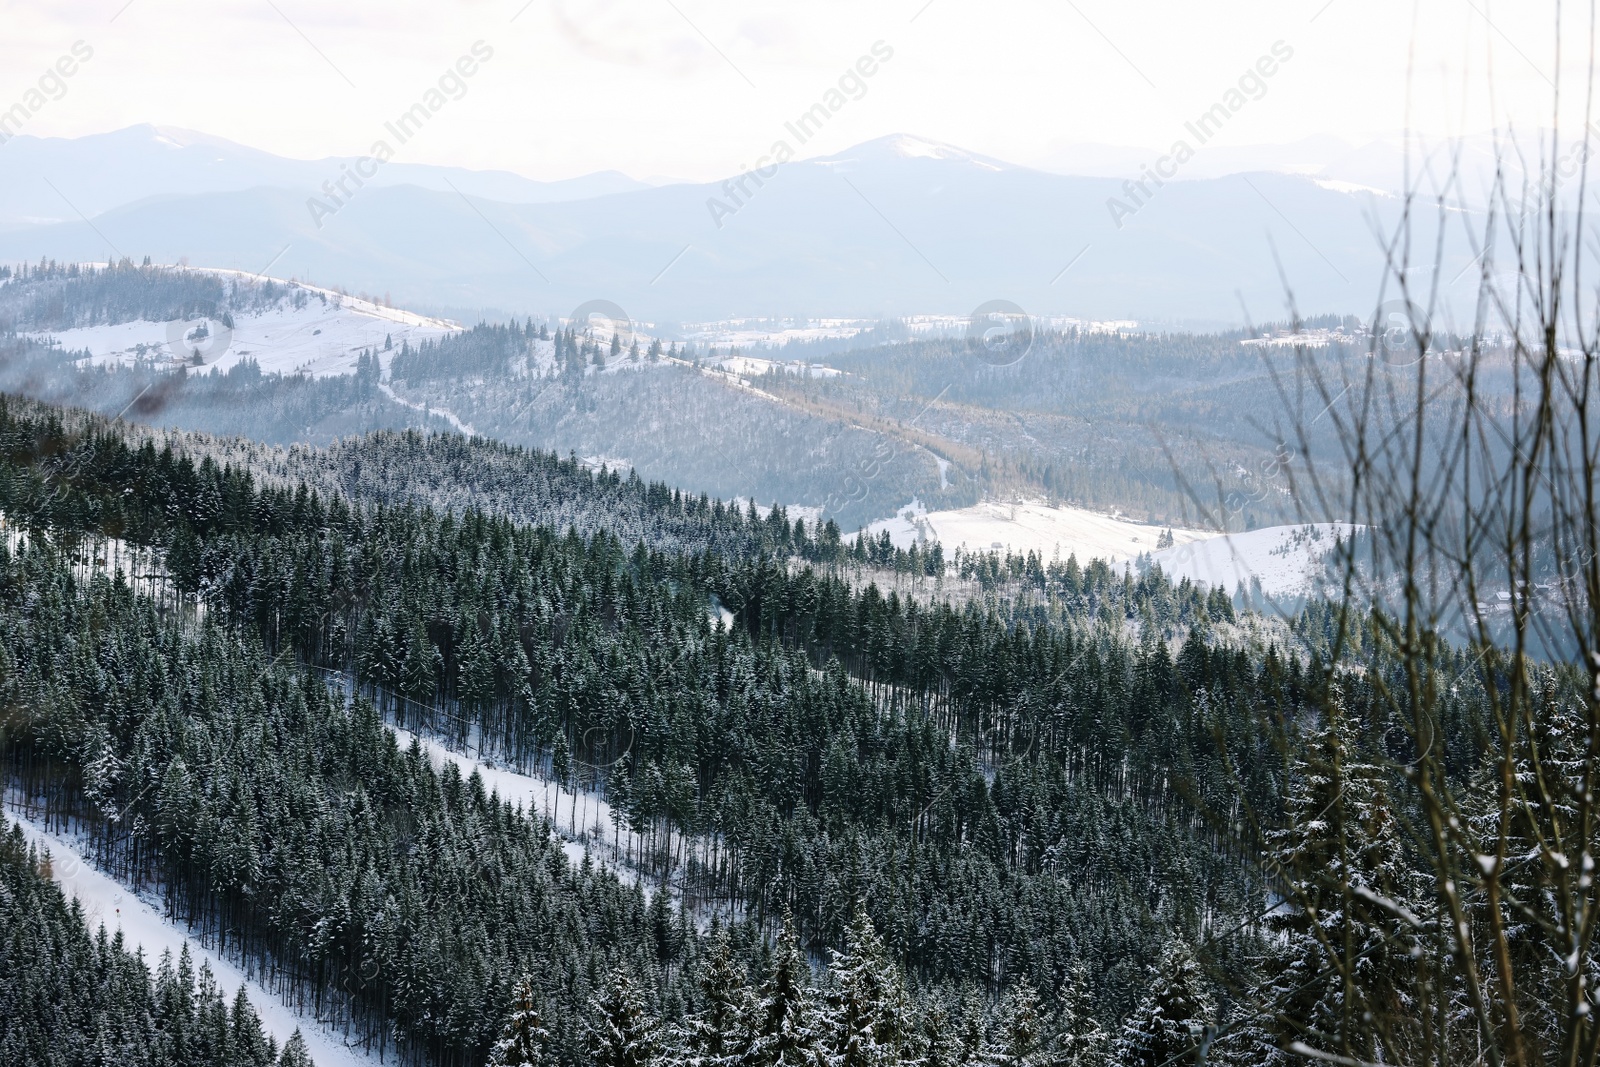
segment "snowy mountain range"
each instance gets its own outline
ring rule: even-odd
[[[506,313],[564,314],[586,299],[610,299],[636,317],[661,321],[753,315],[898,316],[922,312],[964,314],[987,299],[1006,298],[1034,313],[1213,325],[1284,316],[1286,279],[1301,312],[1367,312],[1375,301],[1383,263],[1375,230],[1393,225],[1400,201],[1354,184],[1274,171],[1163,181],[1131,168],[1126,179],[1050,174],[904,134],[881,138],[833,155],[771,166],[719,182],[651,187],[614,173],[543,184],[507,174],[356,160],[292,161],[204,136],[149,126],[72,141],[15,138],[0,185],[0,259],[103,260],[125,256],[201,263],[339,285],[428,309],[492,308]],[[1451,243],[1444,258],[1448,278],[1470,261],[1470,251]],[[1432,248],[1426,220],[1416,246]]]
[[[317,191],[322,183],[356,162],[356,157],[336,157],[320,160],[289,159],[210,135],[172,127],[144,125],[72,139],[19,136],[5,142],[4,167],[0,167],[0,229],[75,221],[154,197],[179,197],[270,188]],[[506,172],[390,162],[366,180],[377,186],[405,185],[520,204],[559,202],[649,187],[613,170],[561,181],[539,182]]]

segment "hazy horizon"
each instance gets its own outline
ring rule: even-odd
[[[843,101],[812,146],[822,155],[893,133],[908,133],[1023,165],[1055,170],[1063,146],[1112,146],[1132,152],[1164,152],[1195,117],[1236,87],[1248,102],[1215,143],[1215,151],[1293,145],[1318,136],[1359,146],[1409,131],[1430,141],[1495,129],[1536,129],[1552,120],[1545,98],[1558,77],[1547,3],[1502,11],[1475,4],[1420,4],[1415,17],[1435,27],[1419,40],[1406,10],[1358,0],[1233,5],[1221,12],[1168,3],[1152,14],[1100,4],[1020,3],[979,11],[944,0],[917,0],[870,11],[830,2],[797,14],[775,4],[623,4],[609,0],[548,0],[318,9],[293,3],[194,5],[117,1],[34,7],[7,4],[8,33],[0,45],[0,114],[39,92],[17,134],[73,138],[144,124],[193,130],[294,159],[364,155],[389,124],[447,78],[443,117],[396,156],[408,162],[506,171],[547,182],[612,169],[643,180],[705,181],[748,169],[806,111],[835,91]],[[1291,57],[1268,77],[1251,73],[1276,48]],[[76,47],[89,54],[67,78],[50,74]],[[482,54],[470,76],[453,73],[476,46]],[[856,71],[879,51],[871,76]]]

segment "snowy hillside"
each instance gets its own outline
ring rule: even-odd
[[[777,371],[787,374],[815,378],[831,378],[840,376],[841,372],[824,364],[773,360],[757,357],[740,355],[714,361],[712,366],[736,377],[753,377]]]
[[[339,1032],[319,1022],[312,1013],[295,1010],[266,988],[256,973],[247,974],[232,961],[162,916],[158,897],[144,898],[92,866],[79,852],[76,841],[49,831],[20,812],[11,813],[28,842],[51,851],[51,875],[65,893],[79,902],[92,929],[103,925],[109,934],[121,929],[127,950],[142,952],[146,963],[153,971],[163,952],[170,952],[175,960],[186,946],[198,967],[202,961],[209,964],[220,986],[231,993],[243,985],[265,1031],[281,1046],[299,1029],[317,1067],[359,1067],[380,1062],[378,1057],[350,1047]]]
[[[1259,579],[1262,592],[1273,597],[1304,595],[1324,572],[1326,559],[1340,536],[1347,536],[1357,528],[1348,524],[1326,523],[1271,527],[1184,543],[1153,554],[1152,560],[1174,579],[1187,578],[1232,592],[1241,584],[1250,589],[1253,579]]]
[[[1154,551],[1163,528],[1078,508],[1033,502],[1011,504],[986,502],[973,507],[928,513],[915,504],[903,509],[894,518],[873,523],[868,532],[875,535],[886,529],[897,546],[908,549],[916,540],[939,541],[948,553],[957,548],[986,551],[1037,552],[1045,561],[1076,555],[1080,562],[1096,559],[1118,562]],[[1207,536],[1201,531],[1172,529],[1175,543],[1179,545]]]
[[[371,348],[385,366],[392,353],[383,351],[387,342],[397,349],[407,340],[413,344],[460,330],[458,325],[317,287],[280,281],[290,294],[265,310],[238,313],[231,326],[202,319],[172,322],[135,321],[75,328],[31,335],[70,352],[87,350],[89,364],[129,364],[143,360],[161,364],[192,363],[193,352],[199,351],[203,367],[226,371],[246,359],[253,359],[265,373],[303,373],[315,377],[353,373],[360,351]],[[233,271],[206,271],[239,284],[255,284],[254,278]]]
[[[1348,536],[1355,526],[1331,523],[1269,527],[1238,534],[1210,535],[1204,531],[1172,528],[1173,546],[1156,550],[1163,528],[1074,507],[1056,507],[1036,502],[1014,504],[986,502],[973,507],[929,513],[915,503],[903,509],[893,518],[872,523],[867,531],[874,536],[886,530],[897,547],[908,548],[917,541],[939,541],[946,550],[1036,552],[1046,561],[1076,555],[1081,563],[1093,558],[1121,564],[1145,555],[1175,581],[1185,578],[1232,592],[1241,584],[1249,589],[1257,579],[1264,594],[1275,597],[1304,595],[1324,573],[1328,556],[1340,536]]]
[[[683,323],[680,332],[684,340],[699,346],[735,346],[743,349],[780,347],[788,343],[848,339],[871,330],[878,322],[874,319],[850,318],[817,318],[813,319],[735,319],[698,323]]]

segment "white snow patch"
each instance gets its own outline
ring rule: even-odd
[[[1184,578],[1221,588],[1230,595],[1241,583],[1249,590],[1253,578],[1259,578],[1263,594],[1274,597],[1303,595],[1313,590],[1316,579],[1324,573],[1327,556],[1334,549],[1336,539],[1348,537],[1359,528],[1347,523],[1323,523],[1294,526],[1277,526],[1183,543],[1153,554],[1151,560],[1176,581]]]
[[[367,348],[376,353],[385,369],[394,351],[383,351],[387,339],[396,352],[405,341],[414,345],[460,331],[459,325],[308,286],[296,286],[309,296],[298,309],[291,297],[260,313],[242,313],[236,316],[230,343],[224,351],[212,352],[216,340],[172,344],[173,323],[141,320],[29,335],[40,341],[52,341],[68,352],[88,351],[87,363],[94,365],[122,365],[144,360],[166,368],[185,361],[196,346],[201,350],[205,369],[229,370],[245,359],[254,359],[264,373],[303,373],[316,378],[354,373],[358,356]],[[221,324],[211,323],[213,335]]]
[[[840,370],[821,364],[809,364],[802,361],[780,361],[740,355],[714,359],[710,363],[728,373],[739,376],[757,376],[776,371],[788,375],[813,378],[830,378],[842,376]]]
[[[1315,179],[1315,184],[1321,188],[1340,193],[1348,194],[1365,193],[1388,199],[1395,199],[1394,194],[1378,188],[1358,183],[1335,179]]]
[[[579,831],[587,833],[599,823],[611,829],[616,849],[626,849],[637,844],[630,829],[612,822],[610,805],[596,793],[582,789],[575,791],[558,788],[553,782],[540,776],[525,774],[501,765],[492,760],[471,757],[453,751],[440,742],[391,724],[387,727],[394,733],[401,748],[406,750],[415,739],[436,771],[442,770],[447,762],[455,764],[464,779],[476,771],[482,777],[485,789],[528,814],[550,818],[558,833],[562,826],[574,825],[574,813]],[[560,845],[570,861],[578,865],[587,853],[594,864],[607,867],[627,880],[634,880],[634,873],[618,864],[608,864],[583,842],[562,837]]]
[[[988,502],[959,510],[924,512],[916,501],[891,519],[872,523],[867,530],[873,536],[886,529],[897,547],[908,548],[918,538],[939,541],[948,554],[957,548],[975,551],[1037,552],[1045,562],[1076,555],[1081,564],[1095,558],[1117,563],[1156,550],[1157,541],[1166,528],[1069,506],[1052,506],[1043,502],[1026,501],[1015,503]],[[1207,537],[1205,532],[1174,527],[1171,532],[1177,545]]]
[[[970,153],[950,145],[929,141],[910,135],[899,135],[892,139],[890,146],[895,154],[901,158],[962,159],[971,159]]]
[[[120,928],[128,951],[141,951],[152,972],[163,951],[170,951],[175,961],[186,944],[197,967],[207,961],[220,987],[230,995],[243,984],[265,1031],[282,1046],[298,1028],[317,1067],[378,1064],[378,1056],[347,1045],[342,1035],[307,1015],[303,1015],[283,1003],[258,982],[247,977],[239,967],[162,917],[158,907],[92,866],[71,841],[45,829],[21,813],[12,813],[29,842],[50,849],[52,879],[69,895],[79,900],[91,930],[103,924],[109,936]]]
[[[514,371],[520,376],[536,378],[543,378],[559,371],[555,356],[555,343],[553,339],[536,339],[530,342],[529,349],[525,356],[512,366]]]
[[[736,319],[684,324],[681,331],[685,340],[698,346],[736,346],[742,349],[780,347],[793,341],[808,341],[851,338],[876,326],[876,320],[847,318],[820,318],[816,319]]]
[[[1059,331],[1076,330],[1083,333],[1117,335],[1127,335],[1139,332],[1140,324],[1135,320],[1086,320],[1070,316],[1052,315],[1032,315],[1029,320],[1036,329]],[[972,326],[971,317],[945,314],[923,314],[904,317],[902,321],[908,333],[914,338],[964,336]]]

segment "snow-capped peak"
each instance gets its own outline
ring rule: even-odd
[[[819,158],[816,162],[824,164],[849,163],[880,159],[914,160],[925,159],[967,163],[986,170],[997,171],[1009,169],[1010,165],[950,144],[904,133],[896,133],[868,141],[831,156]]]
[[[163,125],[153,125],[144,127],[133,127],[133,131],[147,130],[151,140],[166,147],[180,149],[201,146],[213,147],[222,146],[237,147],[224,139],[182,127]]]
[[[906,158],[960,159],[969,160],[974,158],[971,153],[957,147],[939,142],[932,141],[906,134],[896,134],[888,138],[886,147],[899,157]]]

